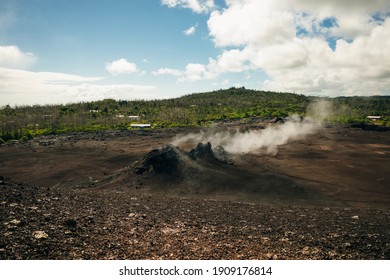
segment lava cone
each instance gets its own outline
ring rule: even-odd
[[[205,144],[200,143],[193,149],[189,153],[185,152],[171,144],[165,145],[162,148],[153,150],[144,156],[140,164],[139,163],[135,164],[134,171],[137,174],[142,174],[151,171],[151,167],[155,174],[166,174],[170,175],[179,173],[179,165],[186,166],[186,162],[189,160],[198,162],[201,161],[213,163],[217,163],[218,162],[231,164],[231,162],[222,146],[217,146],[214,152],[211,145],[209,142]]]
[[[151,166],[156,174],[164,173],[165,174],[172,174],[176,172],[179,161],[180,153],[181,153],[177,148],[170,144],[166,145],[159,149],[155,149],[145,155],[141,163],[141,165],[135,168],[134,171],[137,174],[141,174],[150,170]]]

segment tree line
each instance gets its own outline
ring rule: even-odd
[[[216,91],[190,94],[181,97],[161,100],[135,100],[131,101],[107,99],[98,101],[74,103],[62,105],[4,106],[0,111],[0,141],[18,140],[25,141],[39,135],[63,133],[77,131],[96,131],[114,129],[131,129],[131,123],[148,123],[153,128],[158,128],[188,126],[206,126],[216,121],[227,120],[244,120],[250,118],[266,118],[285,117],[292,114],[305,115],[308,104],[319,97],[310,97],[298,94],[262,91],[240,88],[231,88]],[[333,104],[335,113],[328,121],[343,123],[368,123],[367,115],[378,115],[382,117],[378,122],[382,125],[390,125],[390,96],[375,96],[373,97],[341,97],[329,99]]]

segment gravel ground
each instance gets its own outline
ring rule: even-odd
[[[197,129],[184,129],[87,133],[77,133],[37,138],[26,143],[10,143],[0,146],[0,244],[0,259],[20,260],[37,259],[239,259],[390,259],[390,158],[389,131],[380,132],[341,127],[328,127],[315,134],[280,147],[276,155],[249,154],[233,158],[233,165],[197,161],[189,166],[178,163],[180,177],[155,175],[152,171],[139,175],[129,172],[132,166],[152,150],[169,143],[179,135],[197,134]],[[197,143],[179,148],[190,151]]]
[[[220,200],[152,195],[124,187],[109,188],[71,188],[59,185],[51,187],[34,186],[0,177],[0,259],[95,259],[274,259],[390,259],[390,210],[384,209],[273,206]]]

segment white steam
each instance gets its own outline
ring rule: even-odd
[[[308,107],[306,117],[302,119],[296,115],[290,116],[284,124],[274,124],[260,130],[250,130],[245,132],[241,132],[237,129],[224,130],[212,128],[206,131],[202,131],[199,133],[193,133],[182,136],[178,136],[173,142],[174,145],[179,146],[192,143],[196,144],[200,142],[210,142],[215,147],[219,145],[223,146],[228,153],[235,154],[257,153],[276,154],[279,146],[287,144],[290,141],[302,139],[309,135],[314,133],[321,128],[324,120],[328,117],[331,110],[331,104],[329,101],[322,100],[311,103]]]

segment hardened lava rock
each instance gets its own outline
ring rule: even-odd
[[[166,145],[159,149],[155,149],[150,152],[144,156],[143,160],[141,161],[141,165],[135,168],[134,170],[136,174],[141,174],[150,170],[151,166],[156,174],[162,173],[168,174],[172,174],[176,171],[179,162],[180,152],[177,148],[170,144]]]
[[[231,163],[226,152],[222,146],[218,146],[213,150],[210,142],[204,144],[200,143],[188,153],[183,151],[171,144],[165,145],[159,149],[155,149],[145,155],[140,163],[135,165],[134,172],[137,174],[142,174],[151,170],[151,169],[157,174],[175,174],[178,170],[179,163],[188,159],[195,161],[204,160],[202,161],[214,162]]]

